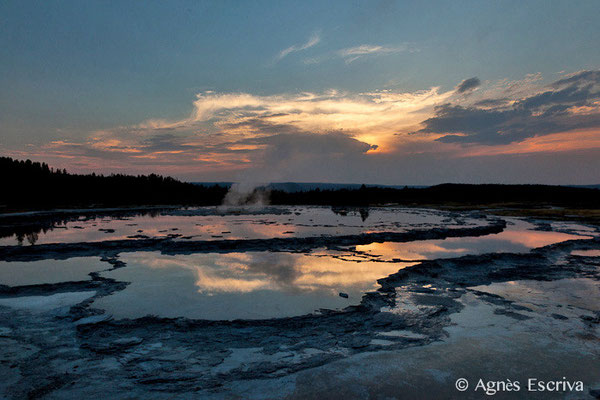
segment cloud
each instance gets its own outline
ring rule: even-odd
[[[358,46],[338,50],[336,53],[339,57],[343,58],[347,64],[351,63],[360,58],[366,56],[387,55],[400,53],[409,51],[413,52],[417,50],[406,44],[402,44],[398,46],[387,46],[363,44]]]
[[[198,125],[209,125],[213,131],[217,130],[227,136],[244,137],[277,133],[289,133],[294,130],[303,132],[322,133],[334,131],[342,131],[357,136],[368,134],[392,134],[397,130],[409,127],[416,128],[419,122],[432,113],[434,105],[442,104],[452,96],[453,91],[441,92],[439,88],[435,87],[427,90],[412,92],[375,91],[356,94],[330,90],[319,93],[306,93],[259,96],[246,93],[204,93],[198,94],[192,115],[184,124],[189,126]]]
[[[503,98],[491,98],[481,99],[474,103],[465,105],[448,103],[436,107],[434,116],[423,121],[424,127],[416,132],[442,135],[435,140],[448,143],[507,144],[522,141],[528,138],[571,130],[590,128],[600,128],[600,73],[596,71],[581,71],[541,88],[530,95],[511,99]]]
[[[538,73],[517,81],[480,82],[477,86],[461,84],[445,91],[437,87],[416,91],[382,90],[354,93],[333,90],[265,95],[238,93],[201,92],[197,95],[189,117],[177,120],[151,119],[138,124],[91,132],[80,140],[57,139],[36,149],[28,148],[20,153],[4,151],[15,156],[50,161],[57,167],[87,171],[146,173],[150,171],[209,180],[229,180],[253,176],[260,181],[282,180],[374,181],[391,183],[404,177],[414,183],[434,182],[447,176],[433,168],[449,169],[443,165],[458,165],[466,178],[468,161],[452,161],[460,158],[511,157],[524,154],[547,154],[551,152],[597,152],[600,147],[600,76],[594,71],[579,71],[542,86]],[[472,87],[459,93],[460,86]]]
[[[474,105],[475,106],[483,108],[491,108],[496,107],[505,106],[509,105],[510,101],[508,98],[500,98],[496,99],[486,99],[477,101]]]
[[[342,59],[347,65],[361,58],[366,57],[378,56],[395,54],[407,52],[416,52],[419,50],[411,44],[407,43],[404,43],[396,46],[389,46],[365,44],[342,49],[313,57],[304,58],[303,62],[308,65],[314,64],[318,64],[325,61],[335,59]]]
[[[589,83],[598,83],[600,80],[600,70],[585,70],[583,71],[579,71],[575,73],[569,74],[564,78],[555,82],[550,86],[557,88],[574,84]]]
[[[457,87],[456,89],[458,93],[464,93],[469,92],[481,85],[480,81],[477,77],[473,77],[462,81]]]
[[[370,150],[375,150],[377,146],[353,138],[342,132],[330,132],[326,134],[317,134],[305,132],[279,134],[246,140],[246,142],[262,146],[262,150],[253,154],[253,168],[239,175],[240,180],[256,182],[274,182],[288,179],[292,177],[304,177],[315,176],[325,171],[338,175],[338,181],[344,174],[349,163],[363,163]]]
[[[351,93],[329,90],[318,93],[289,93],[261,96],[245,93],[227,93],[207,92],[199,93],[193,104],[194,110],[187,118],[172,121],[152,119],[133,126],[124,126],[93,132],[80,143],[59,141],[45,145],[38,153],[46,158],[79,160],[80,165],[85,164],[89,170],[119,171],[125,168],[129,171],[143,171],[158,167],[165,173],[172,171],[189,174],[202,173],[229,175],[248,169],[274,170],[272,166],[265,166],[265,162],[281,165],[276,157],[286,153],[296,166],[295,170],[303,170],[302,162],[314,165],[334,165],[344,171],[343,163],[350,163],[353,157],[361,157],[374,152],[390,151],[397,129],[416,129],[420,121],[432,113],[434,105],[447,101],[454,91],[442,92],[436,87],[426,90],[411,92],[376,91],[363,93]],[[282,168],[281,171],[290,171],[295,168]],[[105,160],[110,160],[110,167],[106,165]]]
[[[318,44],[321,40],[320,33],[315,31],[310,37],[304,44],[300,44],[291,46],[282,50],[277,54],[275,58],[275,63],[281,60],[290,54],[296,52],[302,51],[310,48]]]

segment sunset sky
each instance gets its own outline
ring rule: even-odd
[[[600,1],[447,1],[443,2],[367,1],[6,1],[0,3],[0,155],[43,161],[71,172],[161,173],[192,181],[287,181],[403,184],[433,184],[447,182],[598,184],[600,180]]]

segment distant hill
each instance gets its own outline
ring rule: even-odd
[[[595,189],[600,190],[600,184],[596,184],[598,185],[569,185],[569,187],[582,188]]]
[[[361,184],[329,183],[313,182],[276,182],[260,187],[264,189],[280,191],[290,193],[314,190],[318,189],[321,190],[334,190],[347,189],[351,190],[358,189],[363,185]],[[401,189],[406,187],[413,188],[423,188],[428,186],[425,186],[385,185],[373,184],[367,184],[366,187],[390,188]],[[191,182],[194,184],[204,186],[210,186],[217,185],[229,187],[235,182]]]
[[[315,190],[334,190],[347,189],[351,190],[360,188],[363,184],[339,183],[307,182],[274,182],[260,188],[270,190],[276,190],[290,193]],[[395,189],[414,188],[426,188],[440,185],[394,185],[372,184],[364,184],[369,188],[391,188]],[[235,182],[191,182],[192,184],[209,187],[213,186],[230,187]],[[543,186],[559,186],[575,188],[596,189],[600,190],[600,184],[595,185],[540,185]],[[459,184],[451,184],[449,183],[445,185],[461,185]],[[516,186],[524,186],[522,185],[513,185]],[[501,186],[501,184],[496,184]]]

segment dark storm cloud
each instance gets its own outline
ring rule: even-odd
[[[480,86],[481,82],[480,81],[477,77],[473,77],[465,80],[460,83],[457,87],[457,92],[459,93],[463,93],[468,92],[474,89],[479,86]]]
[[[255,143],[264,144],[271,146],[281,153],[282,157],[291,153],[322,154],[362,154],[371,149],[376,149],[377,147],[350,137],[340,132],[333,132],[325,134],[317,134],[301,132],[290,134],[279,134],[267,137],[255,139]]]
[[[324,134],[319,134],[304,132],[286,134],[278,134],[269,136],[250,138],[236,142],[240,144],[247,144],[260,145],[261,149],[253,153],[251,157],[254,161],[255,169],[247,174],[246,179],[263,182],[274,181],[290,177],[308,176],[319,173],[336,173],[340,175],[344,175],[349,165],[363,163],[368,151],[377,147],[351,137],[341,132],[331,132]]]
[[[561,79],[555,82],[550,86],[555,87],[559,87],[565,85],[569,85],[576,84],[578,85],[588,83],[598,83],[600,80],[600,70],[595,70],[593,71],[581,71],[577,73],[573,74],[567,78]]]
[[[504,144],[523,140],[531,137],[575,129],[600,127],[600,113],[591,111],[584,114],[569,112],[572,107],[588,107],[592,110],[597,109],[597,103],[600,99],[600,73],[596,71],[583,71],[570,77],[554,82],[543,92],[517,101],[507,108],[505,99],[486,99],[467,107],[458,105],[446,104],[436,107],[435,116],[422,122],[425,127],[416,133],[427,133],[446,134],[437,141],[461,143]]]
[[[482,107],[486,108],[491,107],[496,107],[505,106],[511,101],[507,98],[500,98],[498,99],[486,99],[479,101],[474,104],[474,106],[478,107]]]
[[[297,156],[302,153],[307,156],[345,154],[354,155],[363,154],[372,149],[376,150],[377,146],[360,141],[343,132],[334,131],[323,134],[318,134],[305,131],[291,124],[281,124],[270,122],[262,118],[253,118],[238,123],[222,125],[222,129],[236,129],[245,128],[261,136],[246,138],[234,142],[224,143],[223,146],[228,147],[238,144],[243,145],[259,145],[266,146],[268,156],[275,159]]]
[[[573,83],[559,90],[550,90],[537,95],[532,96],[516,103],[517,107],[528,110],[535,110],[541,107],[551,107],[557,105],[569,106],[576,105],[585,105],[590,100],[596,100],[599,96],[598,89],[594,90],[594,84],[586,82],[583,85],[579,83]]]

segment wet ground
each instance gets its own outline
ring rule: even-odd
[[[495,398],[592,398],[600,387],[600,229],[592,224],[498,217],[479,212],[448,212],[435,210],[388,208],[275,207],[249,210],[214,208],[154,210],[150,213],[108,212],[90,215],[37,215],[39,227],[29,217],[0,219],[3,236],[0,248],[0,377],[0,398],[86,398],[101,393],[103,398],[476,398],[487,397],[477,380],[520,382],[520,391],[497,391]],[[582,390],[530,391],[527,379],[581,382]],[[464,393],[454,388],[457,378],[465,378],[471,385]]]

